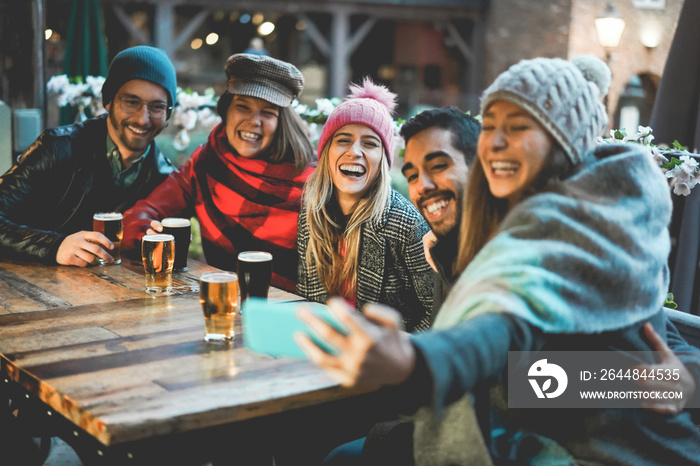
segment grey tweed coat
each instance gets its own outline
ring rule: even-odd
[[[378,222],[369,221],[362,227],[356,308],[361,311],[363,304],[375,302],[391,306],[402,314],[406,330],[412,332],[427,329],[430,325],[435,274],[425,259],[422,243],[422,237],[429,228],[423,217],[403,195],[392,189],[389,205]],[[315,264],[306,264],[306,255],[309,238],[309,231],[305,209],[302,209],[298,222],[297,246],[299,255],[297,289],[298,294],[312,301],[325,303],[328,298],[327,292],[320,283]]]

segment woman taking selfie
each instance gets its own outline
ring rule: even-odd
[[[307,182],[303,196],[304,202],[299,221],[298,251],[300,256],[297,292],[311,301],[324,302],[331,296],[341,296],[359,311],[365,303],[378,302],[400,309],[407,329],[411,331],[428,328],[432,303],[433,273],[423,255],[421,238],[429,230],[423,218],[407,199],[392,189],[389,170],[394,157],[393,124],[391,114],[395,106],[395,94],[366,78],[361,86],[351,84],[351,93],[346,100],[333,110],[323,128],[319,143],[319,166]]]
[[[147,198],[139,202],[124,215],[124,247],[133,250],[138,249],[140,239],[147,230],[161,231],[160,220],[167,217],[196,217],[200,224],[204,254],[209,264],[224,270],[236,270],[238,252],[250,250],[268,251],[273,255],[273,285],[290,291],[294,291],[297,264],[296,233],[303,184],[312,172],[313,150],[301,120],[289,105],[303,90],[304,78],[295,66],[270,57],[250,54],[235,54],[229,58],[225,69],[228,79],[226,92],[220,97],[217,108],[223,122],[213,129],[205,145],[197,149],[188,162],[175,172]]]
[[[366,306],[365,319],[347,310],[341,301],[332,300],[333,312],[348,329],[344,336],[307,311],[300,314],[313,331],[340,350],[336,356],[325,353],[302,334],[297,339],[309,357],[345,385],[393,386],[390,393],[402,412],[415,415],[415,430],[405,446],[416,464],[483,464],[504,456],[518,464],[697,464],[700,460],[700,434],[687,412],[668,414],[633,408],[543,409],[507,409],[509,351],[600,351],[637,352],[639,364],[654,363],[648,323],[665,336],[663,306],[668,288],[667,258],[670,246],[667,228],[671,212],[670,187],[644,147],[619,144],[596,147],[596,139],[607,127],[607,115],[601,101],[610,83],[610,71],[599,59],[580,56],[572,61],[541,58],[523,61],[501,74],[482,96],[483,129],[478,142],[478,155],[467,182],[458,261],[462,273],[437,315],[433,330],[409,337],[400,330],[397,312],[382,306]],[[501,441],[494,443],[487,423],[498,415]],[[520,352],[523,367],[534,367]],[[477,425],[472,411],[472,401],[480,417]]]

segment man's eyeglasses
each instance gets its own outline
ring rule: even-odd
[[[121,110],[128,114],[132,114],[141,111],[144,104],[147,106],[148,112],[151,118],[161,119],[165,117],[168,111],[172,109],[172,107],[168,106],[165,102],[157,101],[148,102],[134,97],[120,97],[119,99]]]

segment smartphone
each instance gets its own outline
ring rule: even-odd
[[[334,354],[335,350],[331,345],[315,335],[297,316],[300,307],[305,307],[341,332],[344,332],[343,327],[331,314],[329,308],[323,304],[311,302],[274,303],[261,298],[250,297],[244,303],[242,309],[243,338],[245,346],[254,352],[262,353],[277,357],[287,357],[299,359],[308,359],[294,339],[294,335],[298,332],[303,332],[308,336],[322,349],[330,354]]]

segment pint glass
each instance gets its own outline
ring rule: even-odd
[[[211,342],[231,342],[234,338],[234,328],[235,314],[238,307],[239,284],[237,275],[232,272],[204,272],[200,278],[200,300],[205,320],[205,340]]]
[[[183,218],[166,218],[161,221],[163,228],[163,233],[172,235],[175,239],[175,254],[174,271],[187,271],[187,260],[191,234],[191,223],[189,219]]]
[[[267,298],[272,274],[272,261],[273,257],[271,253],[260,251],[246,251],[238,254],[238,272],[241,294],[241,302],[243,302],[249,297],[254,297]]]
[[[113,264],[120,264],[121,260],[120,251],[123,234],[122,213],[111,212],[109,213],[97,213],[93,215],[93,231],[101,233],[107,237],[113,243],[115,247],[112,251],[107,251],[113,256],[114,260]],[[98,259],[100,265],[105,265],[106,263],[103,259],[99,258]]]
[[[151,235],[145,235],[142,239],[142,256],[145,273],[146,287],[145,291],[150,294],[157,295],[166,295],[172,293],[172,273],[174,261],[174,236],[165,234],[153,234]]]

